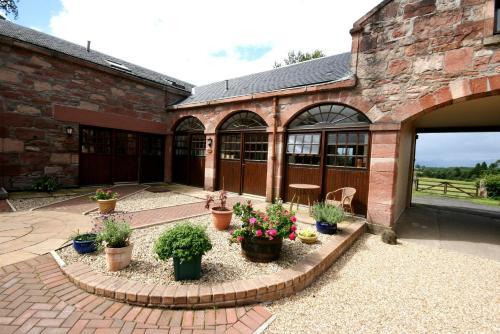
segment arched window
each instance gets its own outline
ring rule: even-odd
[[[247,111],[243,111],[235,114],[231,116],[221,125],[220,130],[223,131],[228,131],[235,130],[240,131],[246,129],[265,129],[267,126],[266,122],[258,115],[255,113]]]
[[[358,126],[366,126],[370,124],[369,119],[363,114],[349,107],[342,105],[328,104],[314,107],[305,111],[296,117],[290,124],[288,128],[291,129],[312,129],[337,127]]]
[[[204,125],[202,124],[200,120],[195,117],[187,117],[178,124],[175,130],[175,132],[190,132],[188,133],[195,132],[203,132],[205,129]]]

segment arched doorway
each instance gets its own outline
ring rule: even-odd
[[[178,183],[200,187],[204,187],[205,157],[205,142],[206,140],[204,132],[205,128],[201,122],[196,117],[187,117],[179,123],[175,129],[174,139],[173,162],[173,181]]]
[[[289,185],[299,183],[320,185],[320,191],[314,200],[322,200],[328,192],[344,187],[353,187],[357,191],[353,205],[355,213],[366,215],[369,178],[369,162],[370,136],[369,129],[370,121],[365,115],[347,106],[335,104],[324,104],[307,109],[295,117],[288,126],[285,155],[285,199],[290,200],[294,194],[290,194]]]
[[[220,127],[218,134],[218,171],[217,176],[218,188],[237,193],[244,193],[264,196],[266,191],[268,136],[266,132],[267,125],[263,119],[258,115],[252,112],[247,111],[243,111],[230,116]]]

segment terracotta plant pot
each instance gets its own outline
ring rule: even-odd
[[[99,208],[99,212],[102,214],[108,214],[114,212],[116,205],[117,199],[111,199],[109,200],[97,200]]]
[[[130,264],[132,254],[133,244],[129,244],[129,246],[120,248],[112,248],[106,247],[105,249],[107,265],[108,270],[112,272],[120,270],[126,267]]]
[[[230,225],[232,217],[233,211],[229,209],[225,209],[220,207],[216,207],[211,209],[213,223],[216,229],[220,231],[227,230]]]
[[[265,263],[271,262],[279,259],[282,247],[283,238],[277,237],[272,240],[265,238],[251,237],[253,238],[244,238],[241,244],[242,252],[245,257],[252,262]]]

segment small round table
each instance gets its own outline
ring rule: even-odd
[[[302,196],[307,196],[309,209],[309,213],[311,216],[312,208],[310,200],[310,193],[314,191],[320,190],[320,186],[311,184],[291,184],[290,183],[289,188],[294,191],[290,206],[290,211],[292,211],[294,203],[295,198],[297,195],[297,201],[295,202],[297,207],[297,212],[299,208],[300,195],[304,195]]]

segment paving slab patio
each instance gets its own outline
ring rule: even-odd
[[[67,242],[70,235],[77,231],[90,231],[93,225],[90,218],[82,215],[65,212],[43,211],[36,211],[34,212],[20,212],[4,213],[0,214],[0,266],[6,265],[36,257],[41,254],[44,254],[60,247]]]

